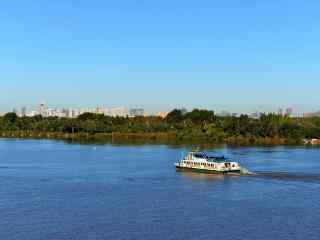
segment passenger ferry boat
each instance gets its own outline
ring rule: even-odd
[[[209,156],[204,153],[200,152],[189,152],[186,157],[175,164],[177,170],[184,171],[189,171],[207,173],[217,173],[221,174],[234,173],[241,173],[242,167],[241,169],[240,163],[227,161],[227,160],[224,156],[220,157],[214,156]]]

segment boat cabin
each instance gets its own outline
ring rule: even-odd
[[[198,161],[215,162],[226,162],[227,159],[223,156],[209,156],[204,153],[194,152],[190,152],[187,156],[185,160],[192,161]]]

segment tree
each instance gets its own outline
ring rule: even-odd
[[[186,114],[185,117],[185,118],[189,119],[193,122],[195,123],[210,122],[214,122],[215,120],[215,115],[213,111],[204,110],[194,109],[193,111]]]
[[[176,109],[175,109],[169,113],[166,117],[165,119],[170,123],[176,123],[183,120],[184,118],[182,110]]]
[[[81,121],[94,120],[96,119],[96,114],[87,112],[85,113],[84,113],[80,115],[79,115],[77,119]]]
[[[4,119],[5,121],[13,124],[16,123],[16,122],[18,118],[17,114],[13,112],[9,112],[11,113],[8,113],[4,115]]]

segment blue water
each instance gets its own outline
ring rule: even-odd
[[[87,145],[67,144],[63,142],[38,140],[0,140],[0,239],[56,240],[73,239],[79,240],[104,239],[184,239],[222,239],[226,240],[247,239],[320,239],[320,149],[292,148],[279,147],[273,148],[252,147],[240,148],[220,148],[214,150],[218,153],[225,154],[251,170],[260,173],[256,176],[224,176],[176,173],[173,164],[187,148],[161,145],[127,146],[123,145]]]

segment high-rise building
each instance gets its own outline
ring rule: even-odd
[[[73,110],[71,109],[67,109],[66,112],[66,117],[69,118],[73,118]]]
[[[188,111],[186,108],[182,108],[181,111],[182,114],[184,115],[189,112]]]
[[[144,116],[144,109],[140,108],[133,108],[131,109],[130,110],[130,117],[133,117]]]
[[[113,117],[125,117],[129,115],[127,109],[123,107],[118,107],[120,108],[114,108],[110,110],[110,115]]]
[[[68,117],[69,113],[69,110],[67,109],[62,109],[61,114],[60,112],[60,117],[64,118]]]
[[[293,109],[291,108],[287,108],[286,111],[286,115],[290,117],[290,115],[291,117],[293,113]]]
[[[278,109],[278,114],[279,116],[283,116],[283,109],[281,108]]]
[[[250,114],[250,116],[251,118],[256,119],[260,118],[261,113],[260,113],[257,111],[256,111]]]
[[[22,107],[21,110],[21,117],[25,117],[27,114],[27,108],[26,107]]]
[[[105,113],[104,108],[100,107],[96,107],[95,112],[97,114],[104,114]]]
[[[57,116],[57,109],[52,108],[48,108],[46,111],[46,116],[49,117],[53,117]]]
[[[107,108],[104,109],[104,113],[106,116],[110,116],[111,115],[109,109]]]
[[[48,116],[47,115],[46,103],[44,101],[40,103],[39,110],[39,114],[43,116],[44,117]]]
[[[80,115],[79,112],[79,110],[77,109],[73,109],[72,112],[73,117],[76,118]]]
[[[231,116],[231,113],[227,111],[223,110],[223,111],[220,112],[222,113],[217,114],[218,116],[223,117],[227,117]]]
[[[38,111],[31,110],[33,111],[31,111],[26,115],[29,117],[33,117],[40,114],[39,113]]]

